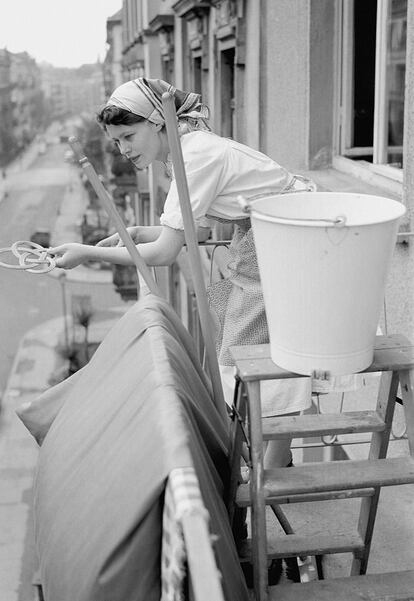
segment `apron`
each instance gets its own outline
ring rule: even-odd
[[[237,223],[229,249],[230,257],[228,268],[230,273],[228,277],[209,286],[207,292],[210,306],[217,316],[220,328],[216,343],[219,364],[226,365],[235,365],[228,348],[233,345],[262,344],[269,342],[267,322],[265,312],[252,229],[250,225],[250,218],[240,223]]]
[[[209,286],[207,290],[207,294],[211,310],[215,313],[220,327],[216,340],[216,347],[226,401],[231,405],[232,401],[231,391],[234,385],[234,362],[229,350],[231,346],[264,344],[269,343],[269,335],[256,253],[250,219],[246,218],[236,222],[233,238],[229,247],[230,259],[228,267],[230,273],[228,277]],[[299,379],[279,380],[261,382],[263,415],[272,415],[303,410],[309,407],[311,402],[311,393],[310,378],[297,378]],[[313,182],[295,175],[289,184],[281,193],[297,191],[311,191],[315,189]]]

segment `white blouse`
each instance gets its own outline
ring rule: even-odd
[[[208,227],[210,222],[207,216],[229,219],[239,219],[247,217],[236,199],[240,194],[246,198],[265,193],[278,193],[290,183],[292,176],[289,172],[263,153],[230,139],[221,137],[209,131],[195,131],[181,136],[182,150],[194,220],[199,227]],[[176,183],[174,176],[164,206],[164,211],[160,218],[160,223],[175,229],[184,229]]]

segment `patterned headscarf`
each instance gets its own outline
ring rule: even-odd
[[[201,102],[201,95],[194,93],[188,93],[181,91],[164,81],[159,79],[153,79],[139,78],[127,82],[116,88],[107,102],[106,106],[116,106],[146,119],[156,124],[165,124],[164,113],[162,103],[162,95],[165,91],[173,94],[178,119],[187,121],[191,125],[197,128],[204,129],[209,129],[206,121],[209,117],[209,108]]]

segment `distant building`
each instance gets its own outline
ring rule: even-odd
[[[104,83],[105,97],[107,98],[116,87],[123,83],[122,68],[122,9],[107,19],[107,39],[108,49],[103,66],[104,76]]]
[[[2,164],[6,164],[33,140],[39,130],[43,128],[45,116],[44,98],[40,81],[40,72],[35,60],[26,52],[13,53],[3,48],[0,52],[0,105],[1,111],[0,134],[0,160]]]
[[[14,132],[14,136],[19,150],[24,148],[28,143],[32,141],[42,124],[43,116],[42,104],[43,100],[40,82],[40,70],[35,60],[26,52],[19,53],[10,53],[11,60],[10,65],[11,98],[13,108]]]
[[[98,62],[94,64],[87,64],[75,69],[73,68],[57,68],[47,64],[40,65],[43,91],[50,104],[52,116],[56,119],[62,119],[74,115],[78,115],[84,113],[95,113],[104,101],[104,91],[103,72],[102,65]]]
[[[5,49],[0,49],[0,113],[1,117],[0,122],[0,165],[3,166],[9,161],[15,151],[15,144],[13,134],[13,114],[11,97],[10,66],[10,53]]]
[[[71,109],[73,114],[85,112],[95,114],[105,100],[104,86],[103,65],[98,60],[95,64],[86,64],[79,67],[76,71],[71,90]]]

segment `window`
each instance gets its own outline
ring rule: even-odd
[[[225,49],[220,52],[220,81],[221,111],[221,136],[234,138],[235,128],[235,49],[233,45],[232,47]]]
[[[387,165],[401,170],[403,165],[404,93],[406,57],[407,14],[407,0],[340,0],[340,10],[338,15],[341,38],[339,59],[341,76],[339,97],[340,111],[338,122],[338,149],[340,155],[373,165]]]
[[[193,54],[192,69],[192,80],[193,78],[192,86],[192,90],[200,95],[202,92],[202,61],[201,52],[198,54]]]
[[[163,56],[162,59],[162,77],[165,81],[169,82],[173,82],[174,80],[174,59],[169,56]]]

